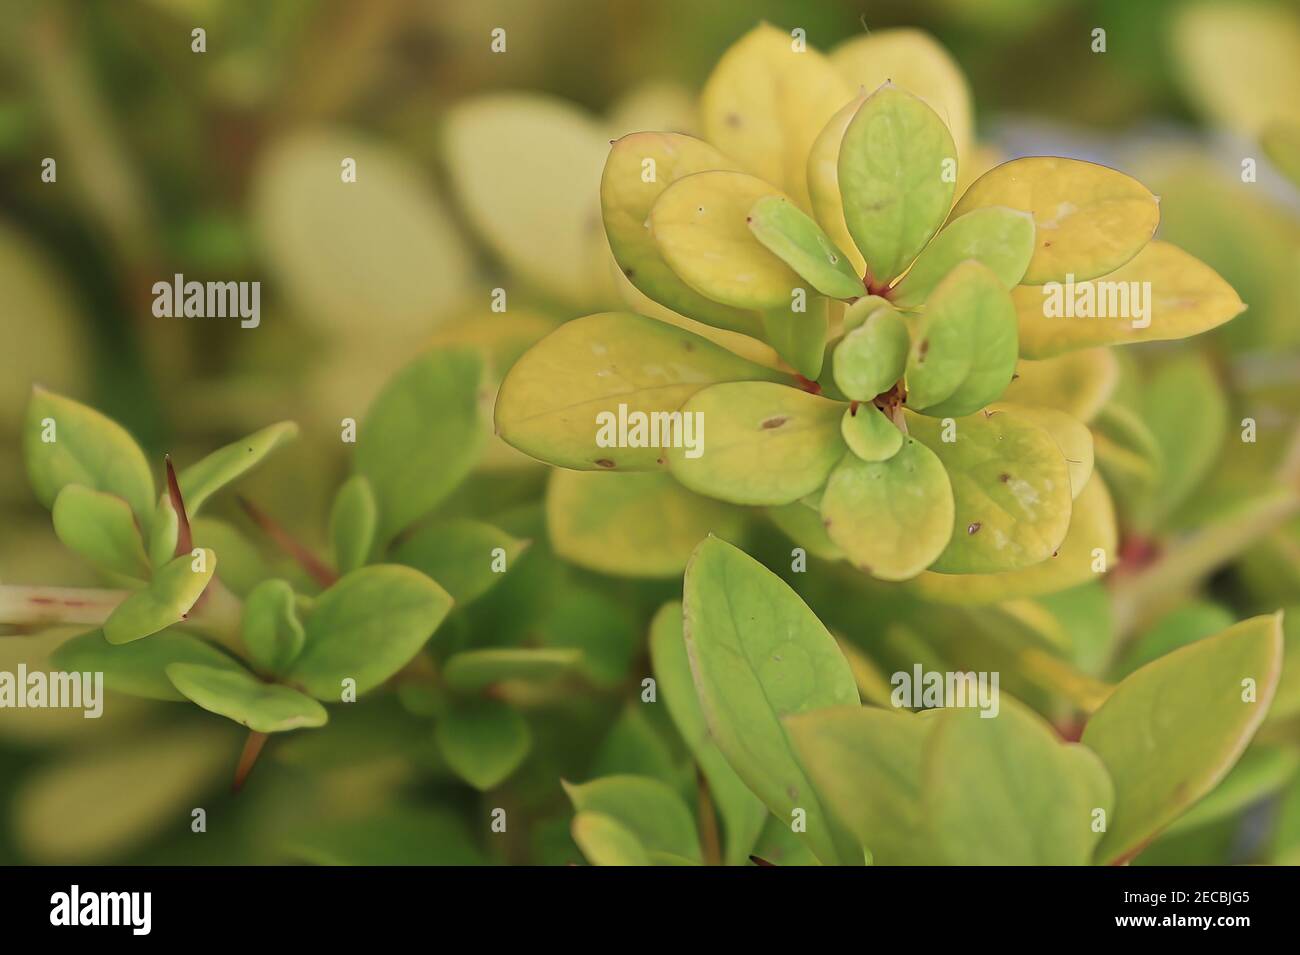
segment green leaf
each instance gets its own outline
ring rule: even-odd
[[[786,198],[778,195],[768,195],[757,200],[751,209],[747,220],[750,230],[761,243],[822,294],[837,299],[857,298],[867,293],[848,258],[815,221]]]
[[[854,409],[845,409],[841,419],[841,432],[843,439],[855,456],[866,462],[883,462],[896,455],[903,446],[904,435],[875,405],[867,404]]]
[[[23,433],[23,449],[29,478],[37,498],[47,508],[52,507],[60,491],[69,484],[79,484],[93,490],[114,494],[126,501],[142,527],[148,529],[153,515],[154,499],[153,477],[143,452],[127,432],[115,422],[91,408],[38,386],[33,388],[28,404]]]
[[[518,539],[487,523],[465,519],[448,519],[425,525],[401,540],[391,555],[393,561],[416,568],[440,584],[461,607],[489,591],[514,564],[529,545],[530,541]]]
[[[764,337],[780,357],[804,377],[814,379],[820,376],[830,327],[828,303],[821,297],[805,302],[806,310],[797,312],[793,305],[765,309],[759,313]]]
[[[1120,678],[1181,647],[1218,633],[1235,623],[1234,615],[1224,606],[1199,599],[1174,608],[1154,622],[1130,644],[1115,667],[1115,677]]]
[[[699,862],[702,856],[694,821],[689,810],[682,800],[667,784],[655,779],[629,775],[619,775],[600,778],[584,784],[565,783],[564,788],[578,813],[594,812],[608,816],[631,832],[648,851],[666,852]]]
[[[738,382],[713,385],[694,394],[682,408],[683,415],[692,415],[708,429],[698,426],[699,448],[670,448],[666,453],[671,474],[691,491],[739,504],[776,505],[793,502],[822,486],[844,450],[837,428],[844,405],[801,390],[767,382]]]
[[[176,557],[176,549],[179,533],[179,518],[170,500],[169,494],[164,492],[160,497],[155,509],[152,524],[149,531],[148,556],[152,568],[158,569]]]
[[[323,726],[328,720],[328,714],[318,702],[299,692],[286,686],[264,683],[245,670],[213,667],[189,663],[173,663],[166,667],[167,677],[183,695],[204,709],[230,719],[256,732],[269,733]]]
[[[539,459],[560,467],[589,470],[602,469],[656,469],[663,450],[650,447],[605,448],[597,445],[601,413],[617,414],[624,404],[629,415],[676,412],[695,391],[716,382],[748,380],[782,381],[788,377],[744,359],[692,333],[656,320],[621,311],[587,316],[566,323],[523,355],[506,376],[499,393],[495,415],[497,431],[509,444]]]
[[[860,862],[860,856],[829,819],[793,750],[780,720],[787,715],[827,706],[857,704],[859,700],[852,673],[834,639],[803,601],[779,578],[743,552],[714,536],[701,542],[687,567],[684,587],[685,637],[700,704],[712,738],[737,774],[779,819],[789,824],[794,808],[806,811],[806,842],[823,862]]]
[[[349,478],[341,485],[332,505],[329,520],[329,534],[336,567],[342,575],[364,566],[374,548],[378,517],[378,507],[373,490],[367,478],[358,474]]]
[[[820,225],[848,258],[856,277],[865,274],[866,263],[853,241],[846,224],[838,178],[838,160],[845,129],[866,98],[866,92],[861,92],[829,119],[810,147],[807,163],[807,179],[812,213]]]
[[[868,401],[890,389],[903,377],[910,345],[910,336],[905,322],[890,306],[873,308],[862,323],[847,334],[833,352],[833,371],[835,383],[848,399]],[[846,326],[867,300],[861,300],[850,307],[845,319]]]
[[[934,725],[933,718],[879,708],[840,706],[787,717],[785,725],[802,762],[830,811],[849,828],[860,844],[870,850],[875,865],[908,865],[932,863],[933,856],[922,810],[922,754],[927,736]]]
[[[355,679],[355,690],[359,695],[387,680],[411,660],[439,626],[453,604],[451,598],[438,584],[411,568],[394,565],[372,565],[347,574],[318,597],[305,626],[305,646],[286,676],[288,681],[302,686],[316,699],[340,700],[343,679]]]
[[[728,865],[743,865],[756,842],[768,816],[765,806],[746,786],[727,761],[712,738],[697,696],[683,634],[683,609],[681,603],[669,603],[662,607],[651,622],[650,651],[659,694],[665,703],[675,726],[696,760],[708,783],[710,795],[722,820],[725,833],[724,863]]]
[[[682,572],[698,540],[710,533],[737,535],[742,525],[742,515],[734,508],[686,490],[666,473],[597,474],[558,470],[551,474],[546,497],[547,526],[555,554],[580,566],[606,574],[636,577],[675,577]]]
[[[354,469],[370,481],[379,509],[379,541],[388,541],[396,532],[433,509],[464,478],[474,464],[486,436],[479,423],[478,391],[483,382],[483,359],[476,350],[468,348],[434,350],[417,359],[396,375],[374,401],[359,429]]]
[[[187,515],[192,519],[210,496],[254,468],[279,446],[297,437],[298,427],[295,422],[285,421],[264,428],[241,440],[228,445],[206,456],[180,473],[178,479]]]
[[[241,622],[242,638],[252,660],[259,667],[272,674],[280,675],[290,668],[302,650],[305,640],[305,632],[298,618],[295,593],[288,582],[277,579],[267,579],[250,590],[245,600]]]
[[[1300,755],[1294,749],[1257,743],[1251,746],[1227,775],[1204,799],[1174,822],[1165,832],[1169,835],[1190,831],[1217,821],[1260,803],[1285,786],[1295,775],[1300,766]]]
[[[1081,741],[1100,756],[1115,784],[1117,808],[1098,851],[1098,862],[1109,863],[1128,859],[1215,786],[1234,765],[1265,716],[1277,685],[1282,659],[1282,631],[1280,614],[1248,619],[1215,636],[1181,648],[1145,666],[1122,681],[1086,725]],[[1246,680],[1254,691],[1253,700],[1247,702]]]
[[[912,331],[912,347],[908,357],[906,377],[909,407],[934,417],[956,417],[974,413],[1001,396],[1012,379],[1018,355],[1016,314],[1009,294],[992,271],[976,261],[966,261],[957,266],[935,287]]]
[[[991,414],[1006,414],[1039,427],[1051,436],[1066,462],[1069,474],[1072,498],[1077,498],[1090,479],[1093,471],[1094,453],[1092,433],[1086,426],[1071,416],[1055,409],[1043,407],[1033,407],[1005,402],[999,402],[989,406]]]
[[[527,723],[515,710],[503,703],[493,700],[472,700],[459,703],[442,715],[435,726],[434,735],[439,751],[455,773],[480,791],[494,789],[514,772],[527,756],[532,744],[532,738]]]
[[[922,252],[907,273],[892,291],[890,300],[899,309],[910,309],[922,305],[935,287],[962,262],[974,259],[990,269],[1004,288],[1009,290],[1020,283],[1034,250],[1034,222],[1029,212],[999,207],[978,208],[948,223]]]
[[[140,580],[148,579],[151,569],[134,515],[125,500],[113,494],[95,491],[78,484],[67,484],[57,495],[52,510],[52,519],[55,533],[66,546],[102,569]]]
[[[802,501],[780,507],[768,509],[767,514],[778,528],[798,546],[805,549],[808,554],[824,560],[835,561],[844,559],[843,551],[831,541],[825,529],[817,506]]]
[[[979,208],[1004,207],[1033,213],[1035,250],[1021,281],[1032,286],[1065,281],[1070,274],[1077,283],[1114,272],[1135,256],[1150,240],[1159,221],[1158,201],[1141,183],[1113,169],[1093,163],[1057,157],[1028,157],[1007,162],[995,167],[970,186],[952,211],[953,221]]]
[[[194,553],[181,555],[157,569],[147,587],[133,593],[114,609],[103,625],[104,636],[110,644],[123,644],[148,636],[183,621],[201,595],[214,574],[217,562],[215,551],[196,547]]]
[[[246,596],[257,584],[274,574],[259,550],[236,528],[220,520],[201,516],[193,522],[191,528],[195,544],[210,549],[221,556],[221,570],[217,576],[230,591],[241,598]]]
[[[683,177],[708,170],[737,170],[736,165],[707,143],[685,134],[662,132],[638,132],[619,139],[608,152],[601,184],[602,214],[610,246],[627,279],[645,295],[676,312],[714,326],[753,335],[758,334],[757,316],[745,310],[731,308],[702,295],[681,280],[664,260],[647,225],[653,205],[666,188]],[[647,168],[653,168],[653,175],[647,176]]]
[[[1267,155],[1277,168],[1296,186],[1300,188],[1300,122],[1279,121],[1270,124],[1261,132],[1261,142]]]
[[[853,90],[823,54],[813,49],[795,50],[789,33],[763,22],[738,39],[720,58],[700,94],[700,112],[705,138],[728,156],[736,158],[751,173],[779,186],[804,208],[808,208],[806,164],[811,145],[830,117],[853,95]]]
[[[443,678],[448,688],[468,692],[473,692],[502,681],[518,681],[541,683],[557,679],[574,671],[582,659],[582,651],[575,649],[490,648],[477,650],[469,650],[454,654],[444,662]]]
[[[53,656],[56,666],[65,671],[103,672],[105,687],[111,691],[155,700],[178,701],[185,699],[166,676],[166,667],[175,663],[196,664],[211,668],[242,669],[237,661],[195,635],[172,630],[159,631],[148,639],[120,645],[110,644],[97,629],[75,637],[60,645]]]
[[[1068,466],[1053,437],[1041,428],[1007,413],[981,414],[955,419],[955,440],[944,441],[945,426],[937,419],[908,414],[909,432],[933,451],[946,469],[951,482],[955,511],[955,530],[946,550],[932,566],[936,572],[958,574],[1009,571],[1046,561],[1060,548],[1070,524],[1071,490]]]
[[[848,230],[865,259],[874,284],[887,283],[903,271],[936,233],[950,207],[955,186],[957,156],[951,135],[941,118],[924,101],[888,83],[876,90],[863,104],[845,130],[838,162],[838,178]]]
[[[785,198],[774,186],[746,173],[715,170],[685,176],[668,186],[652,206],[649,223],[657,246],[667,265],[688,285],[708,298],[739,309],[765,309],[785,307],[791,302],[793,290],[805,284],[798,274],[757,239],[748,226],[753,206],[763,197]]]
[[[932,564],[946,548],[953,534],[954,496],[949,477],[936,455],[915,439],[908,436],[897,453],[884,461],[866,461],[853,454],[846,455],[832,474],[821,501],[821,514],[830,538],[859,570],[884,580],[905,580],[914,576]]]
[[[575,814],[571,827],[572,836],[590,864],[598,866],[649,866],[653,864],[635,833],[612,817],[603,813],[586,811]]]
[[[1098,809],[1109,820],[1115,793],[1103,765],[1094,753],[1077,744],[1063,743],[1050,725],[1026,707],[1003,695],[995,718],[983,718],[986,711],[967,706],[942,710],[924,746],[921,797],[933,841],[944,865],[1087,865],[1102,834],[1093,830]]]
[[[1246,306],[1230,285],[1206,264],[1177,247],[1161,241],[1152,241],[1128,262],[1095,282],[1076,281],[1075,286],[1020,286],[1011,293],[1017,309],[1022,355],[1034,359],[1049,358],[1078,348],[1187,338],[1220,326],[1244,311]],[[1072,301],[1077,316],[1078,303],[1094,302],[1091,311],[1100,313],[1103,301],[1108,318],[1059,317]],[[1147,298],[1145,316],[1139,317],[1132,303]],[[1124,308],[1124,298],[1129,300],[1129,309]]]

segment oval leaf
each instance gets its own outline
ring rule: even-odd
[[[230,719],[256,732],[271,733],[307,727],[320,727],[328,721],[328,714],[318,702],[289,687],[265,683],[242,669],[217,668],[191,663],[172,663],[165,668],[167,676],[179,691],[202,708]]]
[[[472,693],[495,683],[511,680],[539,683],[553,680],[572,672],[582,661],[582,652],[574,649],[491,648],[457,653],[447,659],[443,668],[443,678],[449,688]]]
[[[769,195],[759,199],[750,210],[747,224],[757,239],[818,291],[833,298],[844,299],[861,297],[866,291],[851,262],[814,220],[783,196]]]
[[[146,588],[133,593],[117,606],[104,623],[103,632],[109,643],[121,644],[149,636],[182,621],[200,597],[214,573],[217,561],[215,552],[197,547],[194,553],[181,555],[157,569]]]
[[[197,664],[208,668],[242,670],[240,664],[230,656],[195,635],[174,630],[167,630],[152,635],[149,639],[118,645],[107,643],[101,631],[92,631],[73,638],[62,644],[53,655],[54,662],[62,671],[103,672],[105,687],[111,691],[155,700],[178,701],[186,699],[167,678],[166,667],[178,663]]]
[[[848,333],[833,352],[833,371],[835,383],[848,399],[868,401],[892,388],[903,376],[910,345],[908,328],[901,317],[891,307],[880,307],[873,310],[863,323]],[[859,303],[855,303],[849,313],[856,311]]]
[[[932,290],[961,263],[968,260],[978,261],[992,271],[1004,288],[1011,289],[1021,281],[1034,250],[1034,222],[1029,212],[1000,207],[986,207],[974,210],[948,223],[921,253],[913,265],[891,293],[890,301],[899,309],[911,309],[924,303]]]
[[[532,738],[527,724],[517,712],[503,703],[493,700],[474,700],[458,704],[442,715],[435,726],[434,737],[440,753],[454,772],[477,789],[483,791],[495,788],[512,774],[527,756],[532,744]]]
[[[305,640],[305,632],[298,618],[295,593],[285,580],[269,579],[257,585],[246,597],[241,622],[241,636],[253,662],[266,671],[277,675],[287,671],[301,651]]]
[[[79,484],[68,484],[58,493],[51,511],[55,533],[64,544],[102,569],[140,580],[149,578],[151,567],[135,518],[127,502],[116,495],[92,490]]]
[[[668,785],[656,779],[632,775],[611,775],[583,784],[564,784],[564,788],[578,813],[594,812],[608,816],[632,832],[646,849],[681,856],[699,862],[702,856],[694,821],[684,802]]]
[[[245,438],[213,452],[180,473],[178,479],[187,515],[192,519],[209,497],[255,467],[279,446],[294,439],[298,433],[298,427],[294,422],[286,421],[266,427]]]
[[[372,487],[366,477],[358,474],[345,481],[336,494],[329,517],[329,534],[336,567],[340,574],[346,574],[364,565],[369,557],[374,545],[378,521],[377,504]]]
[[[903,447],[904,435],[875,405],[867,404],[854,409],[846,409],[841,417],[841,433],[845,442],[856,457],[866,462],[883,462],[893,457]]]

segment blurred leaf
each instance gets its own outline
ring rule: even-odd
[[[1153,661],[1123,680],[1086,725],[1081,741],[1100,755],[1115,785],[1117,808],[1099,850],[1098,862],[1108,863],[1128,858],[1215,786],[1234,765],[1268,711],[1280,674],[1282,646],[1281,620],[1276,616],[1253,618]],[[1244,681],[1254,681],[1256,698],[1247,702]]]
[[[572,835],[590,864],[600,866],[648,866],[652,864],[642,844],[633,831],[609,815],[591,811],[580,811],[574,817],[572,823]]]
[[[434,582],[413,569],[394,565],[368,566],[348,574],[319,596],[306,622],[304,647],[287,674],[288,681],[302,686],[317,699],[336,701],[342,697],[344,679],[354,679],[357,694],[362,694],[391,677],[415,655],[443,621],[453,602],[448,594]]]
[[[1114,678],[1119,679],[1181,647],[1223,631],[1235,622],[1233,613],[1221,605],[1198,599],[1175,608],[1161,617],[1141,634],[1128,648],[1114,668]]]
[[[768,509],[767,513],[773,522],[797,546],[805,549],[809,555],[825,560],[840,560],[844,558],[844,552],[831,541],[827,534],[818,509],[803,502]]]
[[[318,702],[290,687],[263,682],[245,670],[232,668],[218,668],[192,663],[171,663],[166,668],[166,676],[183,695],[204,709],[237,722],[255,732],[270,733],[324,725],[329,715]]]
[[[1262,801],[1284,787],[1300,767],[1300,754],[1293,749],[1264,745],[1254,745],[1247,749],[1238,762],[1216,787],[1195,806],[1169,826],[1165,834],[1175,834],[1192,830],[1242,811]]]
[[[631,832],[648,851],[659,851],[681,856],[697,862],[701,860],[701,850],[693,819],[687,807],[672,789],[658,780],[642,777],[623,775],[606,777],[583,784],[565,784],[565,790],[578,813],[596,813],[608,816]]]
[[[391,556],[394,561],[416,568],[440,584],[461,607],[489,591],[513,565],[530,542],[516,538],[489,524],[474,520],[447,519],[424,525],[398,543]],[[500,570],[496,569],[500,550]]]
[[[166,667],[174,663],[198,664],[209,668],[242,669],[237,661],[197,636],[174,630],[164,630],[147,639],[120,645],[108,643],[100,630],[94,630],[68,640],[54,652],[53,661],[62,671],[103,672],[105,687],[111,691],[155,700],[178,701],[186,699],[167,678]]]
[[[791,821],[793,809],[806,811],[806,842],[824,863],[856,863],[860,859],[834,827],[796,757],[781,720],[784,716],[818,707],[859,703],[852,673],[832,637],[813,613],[784,582],[743,552],[716,537],[709,537],[698,546],[686,571],[684,587],[685,637],[702,712],[716,745],[746,785],[783,821]]]
[[[329,517],[329,534],[336,567],[342,575],[357,569],[366,563],[374,546],[378,516],[374,491],[365,475],[356,474],[346,480],[336,493]]]
[[[1018,362],[1015,375],[1003,395],[1003,400],[1026,406],[1044,406],[1060,410],[1085,423],[1090,422],[1110,398],[1118,382],[1119,370],[1114,354],[1109,348],[1100,347],[1069,352],[1056,357],[1038,361],[1023,359]]]
[[[65,545],[100,568],[139,580],[148,580],[151,569],[135,519],[127,502],[117,495],[93,490],[78,484],[67,484],[57,495],[51,512],[55,533]]]
[[[448,658],[444,664],[443,677],[448,687],[463,691],[475,691],[495,683],[510,680],[541,682],[556,679],[572,671],[582,659],[581,651],[573,649],[492,648],[463,651]]]
[[[241,635],[252,661],[259,667],[272,674],[278,675],[287,671],[301,652],[305,639],[305,632],[298,618],[295,593],[288,582],[278,579],[267,579],[253,588],[245,599],[241,624]]]
[[[286,421],[266,427],[240,441],[228,445],[206,456],[180,473],[178,479],[187,515],[193,518],[210,496],[254,468],[280,445],[295,438],[299,428],[294,422]]]
[[[197,547],[198,555],[183,554],[157,569],[148,585],[142,590],[134,592],[115,608],[104,623],[103,634],[110,644],[123,644],[149,636],[184,620],[206,588],[215,571],[217,559],[213,551]]]
[[[208,547],[220,557],[220,572],[217,576],[234,595],[244,598],[258,583],[274,575],[260,552],[234,527],[223,521],[201,516],[192,523],[191,528],[196,546]]]
[[[666,473],[595,474],[557,469],[551,476],[546,497],[547,526],[555,554],[578,565],[605,574],[636,577],[672,577],[681,573],[698,541],[711,532],[735,537],[741,526],[740,511],[684,489]]]
[[[488,861],[462,821],[444,809],[396,807],[386,809],[351,820],[304,828],[286,839],[284,849],[291,857],[318,865],[362,866],[383,865],[483,865]]]
[[[370,481],[379,509],[379,541],[386,541],[408,524],[431,511],[467,474],[476,461],[484,436],[478,422],[477,392],[482,382],[483,362],[478,352],[462,348],[429,351],[397,374],[374,401],[358,429],[354,470]]]
[[[458,703],[442,715],[435,725],[434,734],[439,750],[454,772],[481,792],[494,789],[513,773],[527,756],[531,746],[531,735],[525,721],[515,710],[503,703],[492,700],[474,700]]]

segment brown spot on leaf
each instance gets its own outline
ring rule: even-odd
[[[1004,472],[999,475],[999,480],[1003,483],[1009,482],[1011,476],[1009,474]]]
[[[789,420],[788,416],[776,416],[761,422],[761,430],[770,430],[778,428],[785,424]]]
[[[976,533],[980,530],[982,526],[980,522],[973,522],[967,526],[967,531],[968,535],[972,535]]]
[[[739,127],[741,124],[741,119],[739,115],[733,112],[734,113],[728,113],[725,119],[726,125],[733,127]]]
[[[600,459],[597,459],[594,463],[600,467],[608,469],[612,469],[616,466],[614,461],[604,458]]]

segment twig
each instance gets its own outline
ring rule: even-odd
[[[250,519],[286,554],[292,558],[318,583],[325,588],[332,586],[338,579],[337,572],[320,560],[276,522],[273,518],[244,497],[238,495],[237,500]]]
[[[129,595],[129,591],[121,590],[15,585],[0,585],[0,623],[25,627],[48,627],[66,624],[100,626],[120,603]]]
[[[236,793],[240,792],[259,757],[268,738],[268,734],[250,731],[240,756],[233,783],[232,791]]]

